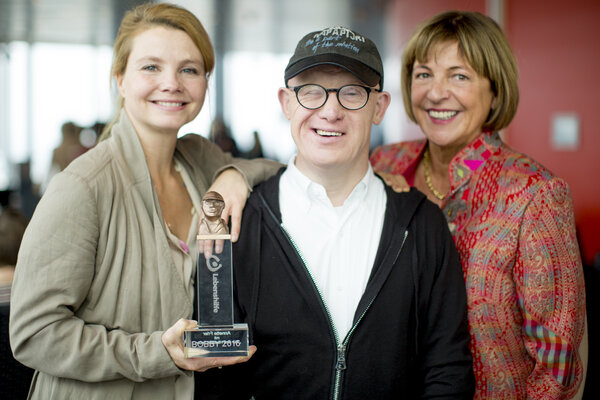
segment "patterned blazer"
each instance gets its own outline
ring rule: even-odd
[[[582,265],[576,237],[572,202],[568,185],[538,163],[506,146],[497,133],[488,132],[480,135],[454,157],[449,168],[451,188],[442,208],[459,250],[467,289],[471,343],[476,381],[476,399],[547,399],[570,398],[576,394],[585,374],[578,350],[584,333],[585,313],[585,294]],[[410,185],[426,145],[425,140],[387,145],[375,149],[371,157],[374,170],[404,175]]]

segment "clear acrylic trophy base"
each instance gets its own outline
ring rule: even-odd
[[[197,263],[196,275],[197,281],[196,286],[197,294],[198,326],[194,329],[184,331],[183,337],[184,347],[184,354],[185,358],[249,356],[248,325],[245,323],[234,323],[233,298],[233,280],[231,235],[209,233],[196,236],[199,241],[209,241],[209,243],[203,242],[202,247],[205,251],[208,244],[211,248],[216,240],[222,240],[222,247],[218,252],[216,245],[211,252],[200,252]]]
[[[197,329],[184,331],[183,341],[184,343],[184,354],[186,358],[213,357],[249,356],[248,329],[248,325],[244,323],[239,323],[227,326],[198,326]]]

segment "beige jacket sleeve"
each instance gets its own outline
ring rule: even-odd
[[[223,152],[217,145],[198,135],[194,134],[189,134],[179,139],[177,149],[180,154],[191,169],[193,176],[198,177],[211,177],[212,181],[199,183],[199,189],[202,194],[220,173],[225,170],[230,168],[234,168],[243,175],[246,181],[249,191],[252,191],[252,187],[274,175],[283,165],[276,161],[262,158],[249,160],[245,159],[232,157],[230,153]]]
[[[79,312],[93,310],[94,304],[89,304],[88,295],[96,273],[95,266],[96,254],[101,225],[94,190],[78,177],[69,173],[61,173],[53,180],[38,206],[24,237],[16,270],[11,301],[10,339],[15,358],[27,366],[58,377],[94,382],[124,378],[134,381],[141,381],[175,375],[183,373],[173,363],[161,342],[162,331],[148,333],[133,333],[112,325],[110,321],[86,321],[79,317]],[[104,292],[108,296],[115,294],[114,288],[107,287]],[[127,310],[127,302],[123,299],[123,309]]]
[[[247,183],[249,191],[251,193],[253,186],[267,179],[275,174],[284,164],[271,160],[262,158],[249,160],[234,158],[233,163],[229,166],[224,167],[218,170],[215,177],[223,170],[232,167],[239,171],[244,177]]]

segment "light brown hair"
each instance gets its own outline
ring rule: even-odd
[[[479,75],[486,78],[490,81],[493,94],[496,99],[494,108],[490,112],[483,126],[483,130],[499,130],[507,126],[512,120],[516,112],[519,100],[518,77],[518,70],[515,58],[509,43],[501,29],[495,21],[488,17],[476,12],[449,11],[437,15],[421,24],[412,35],[404,51],[402,61],[402,91],[405,109],[410,119],[416,122],[411,100],[412,73],[415,61],[426,62],[436,46],[440,45],[457,43],[460,54]]]

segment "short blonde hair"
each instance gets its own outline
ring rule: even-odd
[[[426,62],[432,50],[439,44],[456,43],[461,54],[476,72],[490,81],[492,91],[496,99],[495,106],[491,111],[483,126],[484,130],[499,130],[509,125],[515,114],[519,103],[518,72],[516,60],[507,39],[501,29],[495,21],[488,17],[476,12],[449,11],[437,15],[421,24],[415,31],[409,41],[404,51],[402,61],[402,91],[405,109],[410,119],[416,122],[411,100],[412,73],[415,61]]]

